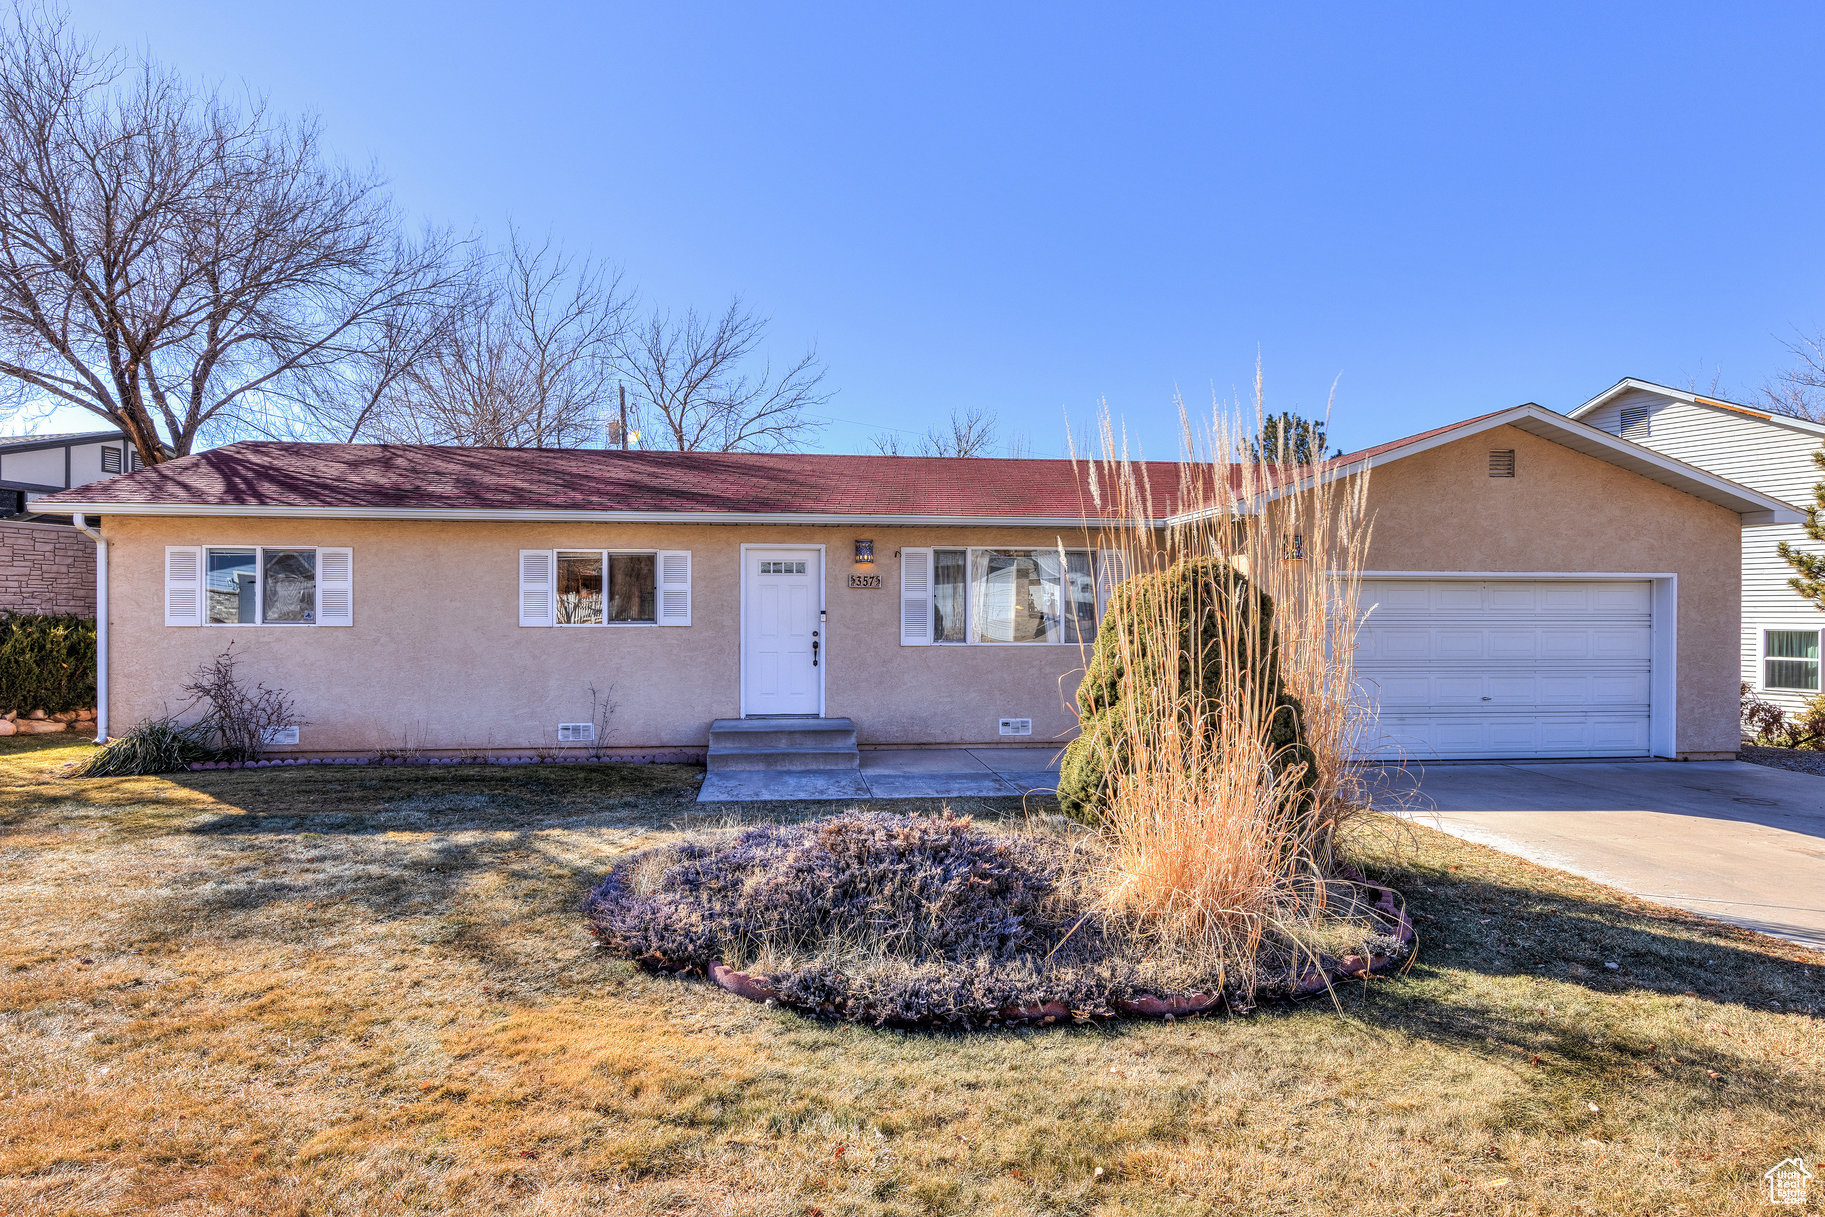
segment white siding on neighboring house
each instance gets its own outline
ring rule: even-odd
[[[1812,459],[1823,438],[1816,431],[1775,418],[1766,419],[1720,407],[1707,406],[1643,389],[1631,389],[1581,417],[1581,421],[1612,434],[1621,435],[1623,411],[1649,407],[1648,431],[1631,433],[1631,440],[1804,509],[1813,501],[1813,486],[1822,478]],[[1743,639],[1742,676],[1764,699],[1795,710],[1810,696],[1808,692],[1764,689],[1761,639],[1767,629],[1819,629],[1825,626],[1825,614],[1790,589],[1793,572],[1775,550],[1783,540],[1820,553],[1825,547],[1807,539],[1801,525],[1745,526],[1742,551]]]
[[[1720,408],[1706,406],[1636,389],[1582,417],[1581,421],[1612,434],[1621,435],[1621,411],[1641,405],[1650,406],[1648,435],[1631,435],[1635,442],[1802,508],[1810,504],[1813,484],[1820,479],[1811,457],[1819,449],[1821,436],[1813,431]]]
[[[65,487],[65,450],[62,446],[19,452],[9,452],[0,457],[0,476],[8,480],[54,487]]]
[[[1764,689],[1761,671],[1761,631],[1771,628],[1825,628],[1825,614],[1792,590],[1789,581],[1795,573],[1776,551],[1776,546],[1784,540],[1818,553],[1822,547],[1806,538],[1803,526],[1793,525],[1746,527],[1743,532],[1743,679],[1757,689],[1764,699],[1795,710],[1808,698],[1808,693]]]

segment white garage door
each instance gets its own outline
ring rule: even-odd
[[[1357,642],[1356,669],[1363,693],[1378,707],[1378,721],[1366,746],[1371,755],[1412,759],[1643,756],[1649,754],[1652,644],[1652,586],[1650,581],[1386,579],[1364,579],[1361,601],[1366,617]]]

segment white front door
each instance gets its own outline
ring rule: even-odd
[[[1368,615],[1358,635],[1355,665],[1359,685],[1380,710],[1375,738],[1363,741],[1370,756],[1409,760],[1556,757],[1632,757],[1649,755],[1652,718],[1653,594],[1648,580],[1560,579],[1399,579],[1364,577],[1359,602]]]
[[[749,548],[743,550],[742,665],[744,715],[821,715],[821,672],[824,659],[820,618],[822,603],[820,550]]]

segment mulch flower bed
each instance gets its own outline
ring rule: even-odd
[[[1334,984],[1384,971],[1411,956],[1415,930],[1396,893],[1350,870],[1327,883],[1327,903],[1348,908],[1364,929],[1361,948],[1340,956],[1268,951],[1256,986],[1210,983],[1169,991],[1153,981],[1174,971],[1151,961],[1111,923],[1091,913],[1062,875],[1063,842],[974,829],[966,818],[851,812],[807,824],[757,827],[717,839],[659,847],[628,858],[589,894],[583,911],[601,946],[624,953],[647,970],[704,977],[730,993],[822,1018],[901,1027],[966,1028],[1005,1025],[1049,1025],[1120,1017],[1169,1019],[1252,1007],[1258,992],[1293,999],[1327,992]],[[737,948],[752,956],[770,947],[773,964],[736,969],[724,961]]]

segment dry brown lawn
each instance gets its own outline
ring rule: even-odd
[[[684,980],[649,976],[594,950],[574,911],[587,884],[622,854],[699,821],[693,769],[669,767],[305,769],[72,781],[48,773],[81,747],[5,741],[0,780],[0,1213],[312,1213],[1194,1214],[1209,1213],[1710,1214],[1760,1211],[1759,1175],[1787,1155],[1825,1156],[1825,957],[1659,907],[1438,834],[1379,822],[1355,855],[1403,888],[1422,919],[1422,952],[1410,972],[1324,1002],[1237,1018],[947,1036],[822,1025]],[[741,813],[778,818],[828,809],[774,805]]]

